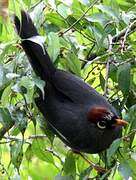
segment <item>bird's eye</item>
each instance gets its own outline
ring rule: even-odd
[[[98,123],[97,121],[97,126],[101,129],[105,129],[106,127],[106,122],[104,121],[99,121]]]

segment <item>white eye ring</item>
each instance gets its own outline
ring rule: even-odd
[[[106,127],[106,125],[101,125],[101,123],[105,123],[105,121],[99,121],[98,123],[97,121],[97,126],[101,129],[105,129]]]

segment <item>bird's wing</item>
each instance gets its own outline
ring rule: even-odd
[[[99,104],[108,102],[106,100],[106,99],[97,92],[96,91],[96,90],[91,87],[82,80],[76,76],[71,74],[72,73],[64,72],[66,71],[57,70],[52,78],[53,85],[54,85],[56,89],[62,93],[74,102],[77,103],[86,104],[91,101],[95,104],[98,98]]]

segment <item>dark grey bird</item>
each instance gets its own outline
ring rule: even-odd
[[[35,37],[39,35],[36,28],[33,23],[30,17],[26,12],[22,11],[21,14],[21,22],[16,15],[14,20],[17,31],[22,40],[21,44],[29,60],[36,75],[46,82],[45,91],[45,97],[43,98],[42,94],[39,93],[39,98],[35,100],[37,105],[40,111],[46,119],[49,126],[56,135],[66,144],[74,150],[77,151],[89,153],[98,153],[104,150],[109,147],[112,142],[117,138],[121,136],[122,127],[128,123],[124,120],[119,119],[118,115],[116,111],[112,105],[101,95],[97,91],[82,80],[74,75],[70,73],[56,68],[52,62],[46,50],[39,44],[30,40],[30,39]]]

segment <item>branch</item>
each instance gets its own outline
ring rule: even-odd
[[[27,140],[39,138],[47,138],[47,136],[42,134],[37,134],[39,135],[32,135],[27,138]]]
[[[40,138],[38,139],[43,138],[47,138],[47,136],[45,135],[39,134],[37,135],[32,135],[25,139],[24,140],[25,143],[29,143],[30,144],[29,140],[35,139]],[[15,136],[3,136],[3,139],[6,139],[12,141],[22,141],[22,139]]]
[[[95,43],[95,40],[88,36],[87,36],[84,34],[79,30],[75,27],[73,27],[74,30],[80,33],[83,37],[92,42]],[[72,25],[68,22],[68,20],[63,17],[64,16],[61,16],[61,13],[60,15],[58,11],[55,11],[66,21],[68,25]],[[60,31],[58,34],[60,36],[62,36],[65,32]]]
[[[120,34],[116,34],[116,35],[112,37],[112,45],[116,44],[124,35],[125,37],[125,41],[127,37],[131,34],[136,31],[136,24],[135,26],[136,20],[135,20],[129,25],[130,26],[123,29],[123,30],[118,33]],[[93,55],[97,57],[95,58],[92,60],[94,62],[98,56],[99,57],[102,57],[97,54],[95,54]],[[104,50],[107,51],[107,49]],[[88,60],[87,60],[88,62],[90,61]]]
[[[95,0],[91,5],[84,13],[80,18],[71,25],[68,29],[63,32],[63,34],[67,33],[68,31],[74,27],[77,23],[81,21],[88,12],[89,10],[93,8],[93,6],[100,0]]]
[[[98,165],[97,165],[91,161],[86,158],[83,154],[79,152],[74,152],[78,154],[89,164],[98,172],[101,173],[106,173],[107,171],[108,170],[104,168]]]
[[[121,31],[120,32],[120,33],[114,36],[113,35],[112,42],[116,42],[122,38],[120,37],[123,37],[126,33],[127,31],[127,36],[133,33],[134,31],[135,33],[136,28],[136,24],[135,26],[136,20],[134,20],[131,24],[133,25],[129,26],[129,29],[128,27],[124,29]]]
[[[121,48],[123,52],[125,49],[125,43],[127,39],[127,37],[129,34],[130,31],[131,33],[131,28],[134,27],[135,27],[136,20],[131,23],[129,25],[126,29],[126,31],[122,40],[121,46],[122,44]]]
[[[112,63],[111,54],[108,60],[107,59],[106,70],[105,82],[104,89],[104,96],[107,97],[108,93],[108,81],[110,68],[111,61]],[[112,53],[112,38],[109,34],[108,38],[109,42],[109,48],[108,49],[109,53]]]
[[[126,63],[136,63],[136,58],[133,59],[131,58],[127,60],[119,63],[116,65],[118,66],[122,65]]]

